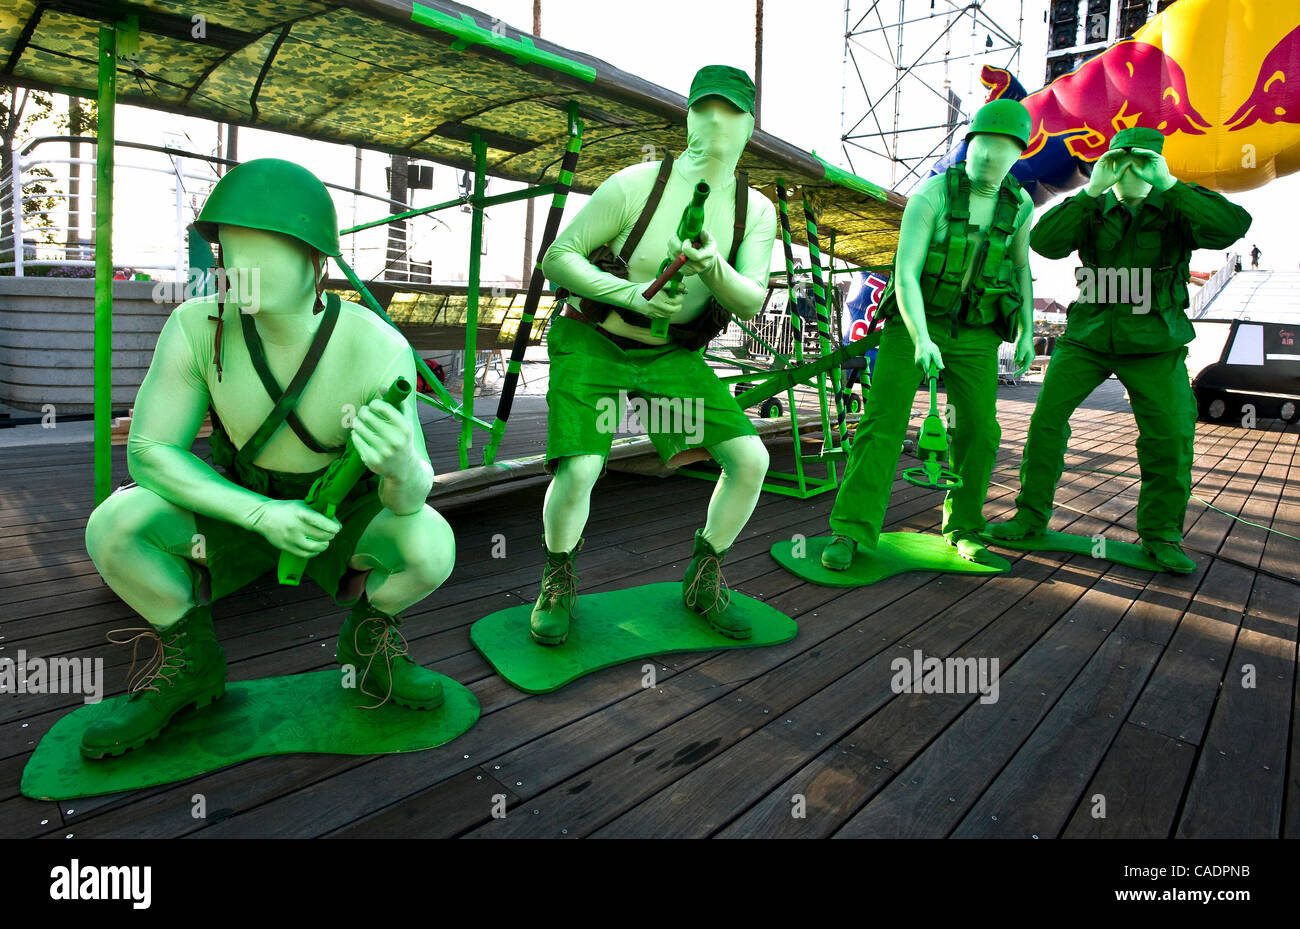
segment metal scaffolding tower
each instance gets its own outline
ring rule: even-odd
[[[842,94],[841,145],[851,170],[863,176],[882,177],[887,163],[892,188],[905,193],[923,177],[926,165],[947,150],[986,95],[979,79],[980,66],[990,63],[1018,74],[1024,15],[1024,0],[976,0],[964,4],[948,0],[845,0],[845,35]],[[991,10],[1008,22],[1014,17],[1014,26],[1002,26]]]

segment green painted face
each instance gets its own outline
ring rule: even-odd
[[[1014,139],[1005,135],[989,133],[977,133],[969,140],[966,157],[966,172],[971,181],[977,184],[995,186],[1000,184],[1020,156],[1022,150],[1020,144]]]
[[[239,279],[228,284],[244,309],[252,312],[285,315],[309,312],[315,301],[315,271],[312,260],[313,249],[301,240],[279,233],[221,223],[218,233],[228,274],[237,275]]]
[[[754,119],[752,115],[739,109],[721,96],[708,96],[700,100],[688,110],[687,124],[688,138],[688,151],[693,153],[733,164],[737,163],[754,130]]]

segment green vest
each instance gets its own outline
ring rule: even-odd
[[[1010,251],[1010,244],[1016,232],[1016,219],[1020,209],[1020,183],[1008,173],[1000,185],[993,216],[984,240],[977,247],[969,236],[970,186],[962,161],[948,168],[945,177],[947,192],[947,238],[941,242],[931,241],[920,276],[920,289],[928,317],[947,317],[953,326],[993,326],[1005,341],[1014,341],[1022,300],[1019,287],[1019,276]],[[877,315],[883,320],[899,314],[893,285],[897,274],[892,274]],[[975,262],[965,295],[961,289],[968,265]]]

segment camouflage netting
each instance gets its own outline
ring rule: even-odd
[[[79,0],[0,0],[0,44],[4,81],[93,98],[97,91],[98,29],[132,13],[139,17],[139,56],[132,62],[119,59],[117,89],[121,102],[401,154],[472,169],[471,136],[477,130],[487,145],[487,173],[533,184],[555,181],[566,141],[568,104],[576,101],[585,129],[574,189],[588,193],[613,172],[656,151],[680,152],[685,144],[685,98],[589,56],[532,37],[470,8],[436,0],[355,0],[345,3],[281,0],[151,0],[131,4]],[[805,191],[818,214],[823,249],[834,232],[836,257],[872,266],[892,261],[904,199],[855,176],[827,167],[820,159],[763,132],[756,132],[741,162],[754,185],[774,197],[778,178],[792,191],[792,223],[797,240],[803,238],[799,197]],[[203,16],[203,38],[195,38],[196,16]]]

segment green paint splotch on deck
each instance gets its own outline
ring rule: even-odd
[[[973,574],[1002,574],[1008,569],[998,566],[978,564],[965,560],[942,536],[915,532],[888,532],[880,534],[876,550],[866,550],[859,546],[852,563],[846,571],[834,571],[821,566],[821,554],[834,537],[811,537],[800,541],[782,540],[771,547],[772,557],[787,570],[806,581],[829,587],[853,587],[869,585],[907,571],[932,571]],[[802,547],[796,553],[796,544]]]
[[[443,745],[467,731],[479,719],[479,701],[466,687],[443,675],[444,705],[432,710],[409,709],[389,702],[373,710],[361,708],[377,702],[360,691],[341,686],[341,669],[229,683],[224,697],[202,710],[183,710],[155,740],[120,756],[88,761],[79,754],[81,735],[90,724],[114,711],[126,695],[81,707],[61,718],[42,739],[23,771],[21,793],[34,799],[58,800],[107,794],[177,782],[257,757],[282,754],[313,753],[356,755],[420,751]]]
[[[752,638],[741,640],[724,637],[682,603],[681,583],[667,582],[607,592],[581,595],[565,644],[547,647],[533,642],[529,630],[532,602],[491,613],[471,626],[471,641],[504,680],[526,693],[548,693],[592,672],[634,660],[670,653],[777,645],[792,640],[799,629],[794,620],[770,606],[733,590],[729,611],[741,611],[752,623]]]

